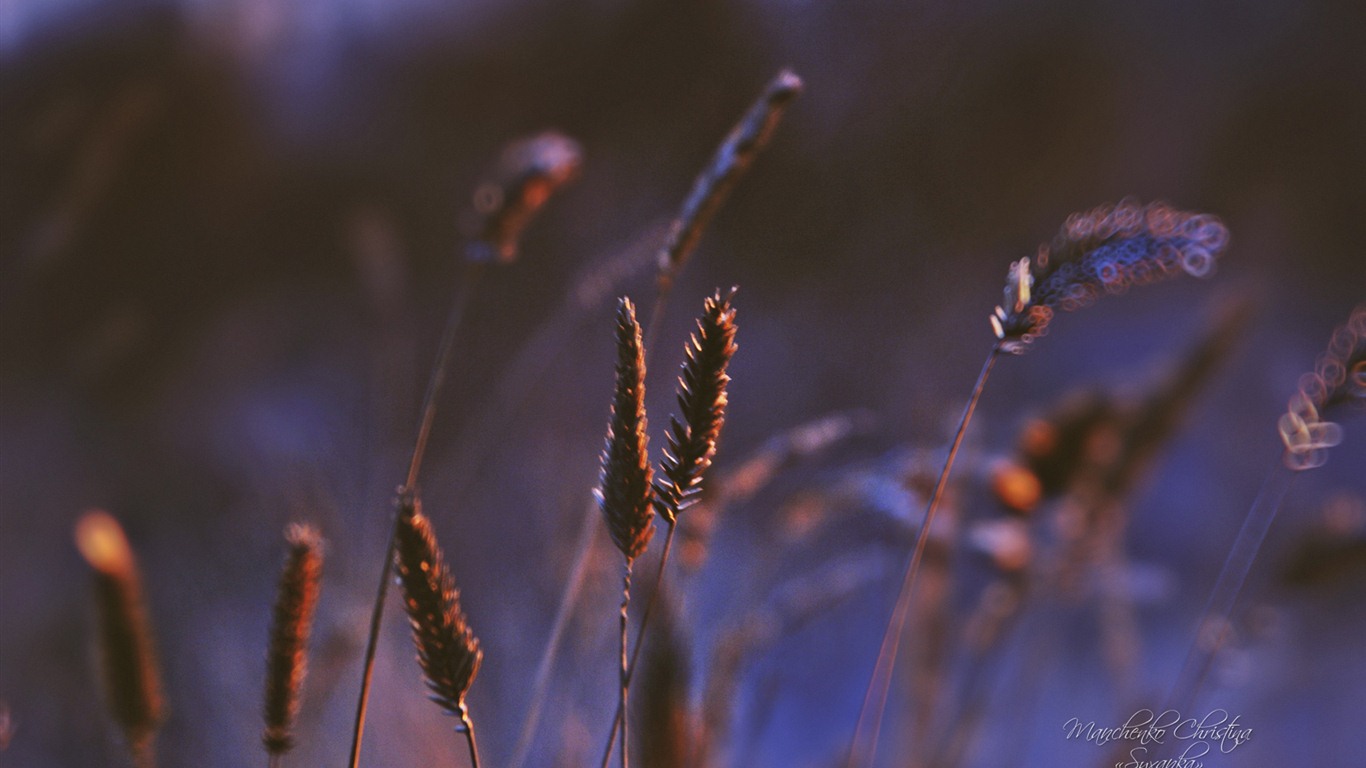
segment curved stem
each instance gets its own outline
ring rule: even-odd
[[[462,704],[460,715],[461,729],[465,734],[469,751],[471,768],[479,768],[480,764],[473,723],[468,714],[467,710]]]
[[[1179,712],[1191,705],[1223,644],[1225,634],[1221,626],[1212,638],[1205,637],[1206,627],[1212,620],[1225,621],[1231,617],[1253,563],[1286,494],[1298,474],[1279,461],[1266,478],[1250,509],[1223,565],[1200,619],[1180,672],[1168,695],[1163,711],[1174,708]]]
[[[435,416],[437,398],[444,380],[456,336],[475,286],[484,270],[484,264],[466,261],[462,280],[450,309],[424,396],[418,430],[406,478],[399,494],[414,492]],[[358,697],[349,761],[350,768],[358,768],[377,645],[394,555],[398,517],[396,512],[390,526],[390,532],[373,607],[363,664],[361,687]]]
[[[911,555],[908,560],[896,604],[884,634],[875,666],[867,687],[859,717],[845,762],[846,768],[854,768],[870,763],[875,755],[882,716],[889,690],[899,642],[914,592],[915,580],[927,544],[935,513],[941,500],[959,448],[1000,349],[997,345],[987,357],[962,416],[924,517]]]
[[[626,673],[626,685],[630,684],[646,639],[646,631],[657,600],[661,593],[672,543],[677,526],[676,521],[668,525],[655,583],[644,609],[635,647],[631,654],[630,660]],[[623,722],[624,708],[619,704],[605,748],[602,762],[604,766],[609,762],[612,748]]]
[[[389,584],[391,580],[390,575],[396,542],[398,510],[396,508],[393,522],[389,525],[390,533],[386,548],[386,555],[380,577],[370,623],[367,645],[364,654],[361,688],[357,704],[349,762],[351,768],[359,767],[361,746],[377,647],[377,641]]]
[[[629,669],[627,649],[628,645],[628,610],[630,597],[632,562],[627,560],[623,575],[623,594],[620,613],[620,677],[619,710],[624,713],[627,711],[629,684]],[[621,768],[628,768],[629,763],[628,740],[628,724],[624,716],[620,721],[620,736]]]
[[[597,530],[598,509],[596,503],[590,503],[587,507],[580,529],[576,550],[579,554],[575,561],[557,610],[548,640],[538,663],[528,708],[510,766],[521,768],[528,757],[543,704],[547,698],[553,670],[562,641],[588,573]]]
[[[480,262],[466,262],[462,282],[455,295],[438,347],[438,353],[433,365],[422,405],[419,427],[404,485],[410,491],[415,488],[435,416],[437,399],[444,381],[457,334],[475,287],[486,266]]]

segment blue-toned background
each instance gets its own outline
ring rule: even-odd
[[[992,340],[987,322],[1011,260],[1032,254],[1070,213],[1130,195],[1221,215],[1234,239],[1215,276],[1137,289],[1057,320],[1029,355],[1000,362],[979,410],[963,471],[966,514],[993,514],[980,485],[991,456],[1009,454],[1025,421],[1076,388],[1139,392],[1206,329],[1217,297],[1250,296],[1255,315],[1129,503],[1126,547],[1139,646],[1134,695],[1158,697],[1176,671],[1208,588],[1278,447],[1275,419],[1333,330],[1366,295],[1366,51],[1366,6],[1352,2],[506,2],[194,0],[131,3],[0,1],[0,695],[14,728],[0,766],[117,765],[122,758],[99,702],[87,577],[69,532],[81,510],[102,506],[122,519],[143,562],[171,710],[160,744],[163,765],[237,766],[259,761],[259,692],[270,603],[288,520],[317,521],[330,545],[296,765],[336,765],[345,758],[365,628],[394,487],[401,479],[423,382],[458,271],[468,194],[505,141],[553,127],[583,142],[585,172],[528,230],[520,261],[488,275],[475,299],[436,426],[423,492],[487,656],[470,701],[488,764],[507,764],[592,485],[611,386],[610,291],[567,320],[559,309],[597,259],[644,260],[704,161],[767,80],[787,65],[808,87],[703,241],[660,332],[649,401],[658,450],[689,318],[715,286],[739,285],[739,350],[718,473],[733,469],[778,432],[837,410],[871,411],[871,430],[811,458],[720,520],[708,565],[688,585],[695,690],[699,692],[729,631],[835,561],[858,588],[753,651],[739,676],[722,763],[749,766],[834,766],[850,734],[919,505],[904,499],[899,477],[916,453],[942,447]],[[1366,425],[1358,415],[1327,465],[1298,479],[1260,561],[1242,633],[1209,698],[1256,729],[1253,742],[1207,766],[1361,765],[1355,740],[1366,683],[1363,534]],[[1132,711],[1103,664],[1094,599],[1031,612],[987,673],[988,707],[968,765],[1100,765],[1106,750],[1063,739],[1067,719],[1118,721]],[[601,559],[547,704],[532,766],[594,764],[611,713],[617,561]],[[386,621],[366,749],[367,765],[463,764],[463,745],[423,697],[396,602]],[[1324,526],[1353,559],[1306,584],[1282,574]],[[964,556],[954,615],[966,614],[986,578],[984,564]],[[914,764],[916,745],[889,724],[882,765]],[[617,288],[648,304],[654,283],[639,269]],[[511,409],[491,406],[513,385],[527,392]],[[905,722],[907,696],[899,685],[890,722]]]

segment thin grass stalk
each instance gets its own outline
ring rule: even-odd
[[[1179,673],[1169,692],[1163,711],[1173,708],[1182,712],[1192,704],[1226,638],[1227,621],[1231,618],[1249,573],[1283,500],[1299,473],[1290,469],[1279,458],[1266,477],[1243,523],[1212,590]]]
[[[905,568],[902,583],[894,609],[884,634],[873,672],[866,689],[858,720],[845,762],[846,768],[854,768],[871,763],[875,755],[882,717],[889,691],[900,638],[912,601],[917,573],[926,548],[935,514],[946,487],[948,478],[967,429],[991,371],[1002,348],[996,344],[987,356],[961,418],[946,459],[928,505],[912,552]]]
[[[539,720],[543,704],[548,696],[554,665],[576,603],[576,600],[562,599],[558,606],[546,647],[538,662],[531,692],[531,697],[511,765],[522,766],[529,756],[535,732],[535,725]],[[576,544],[577,551],[592,554],[597,532],[597,503],[591,503],[586,507]],[[578,595],[586,581],[591,557],[586,556],[575,559],[565,592]]]
[[[479,768],[480,764],[478,748],[473,723],[469,716],[467,711],[462,711],[459,716],[461,726],[459,730],[463,731],[466,738],[471,768]]]
[[[415,488],[435,417],[438,396],[445,379],[456,337],[477,284],[487,267],[483,262],[466,261],[460,286],[456,290],[455,297],[448,315],[423,401],[417,435],[404,484],[400,489],[400,496],[410,492]],[[397,507],[390,528],[390,533],[375,598],[363,661],[362,679],[354,722],[349,761],[350,768],[358,768],[372,680],[374,663],[390,578],[390,564],[395,556],[397,531],[401,516]]]
[[[620,612],[620,673],[619,712],[625,712],[628,705],[629,687],[628,636],[628,610],[630,601],[632,562],[629,558],[624,565],[623,576],[623,591]],[[628,768],[629,759],[628,740],[628,728],[623,718],[619,718],[621,768]]]
[[[624,683],[629,686],[633,677],[646,637],[645,633],[659,597],[677,525],[676,521],[668,521],[665,539],[656,575],[654,587],[651,592],[642,615],[640,628],[637,634],[637,641],[625,670]],[[615,713],[600,765],[604,768],[609,764],[613,746],[624,722],[626,710],[626,701],[621,700]]]

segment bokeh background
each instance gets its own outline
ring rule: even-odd
[[[1254,309],[1233,349],[1129,503],[1140,695],[1159,695],[1175,672],[1208,588],[1264,475],[1278,458],[1275,418],[1336,327],[1366,294],[1361,245],[1366,239],[1366,6],[1353,2],[712,2],[146,1],[0,0],[0,695],[12,725],[0,766],[120,765],[93,671],[91,590],[69,532],[81,510],[102,506],[122,519],[143,562],[171,708],[159,748],[165,765],[236,766],[261,760],[257,711],[269,610],[287,521],[316,521],[330,545],[296,765],[337,764],[345,758],[364,633],[394,487],[401,479],[427,369],[459,271],[469,194],[505,141],[553,127],[583,143],[584,173],[527,231],[520,260],[490,273],[475,297],[440,412],[423,490],[487,657],[470,702],[489,764],[508,761],[593,482],[611,383],[611,295],[651,296],[650,250],[713,148],[773,73],[791,66],[808,87],[703,241],[661,329],[650,400],[659,448],[683,337],[705,293],[739,284],[740,344],[719,473],[785,430],[831,412],[860,409],[869,425],[720,519],[711,558],[690,586],[693,682],[701,687],[727,629],[770,603],[783,582],[846,561],[861,587],[756,651],[737,677],[723,764],[832,766],[848,741],[918,507],[899,490],[906,457],[941,450],[991,340],[987,322],[1010,260],[1034,253],[1069,213],[1130,195],[1221,215],[1234,239],[1214,278],[1147,287],[1059,319],[1031,353],[999,364],[972,431],[968,469],[1012,448],[1025,421],[1076,388],[1140,389],[1207,327],[1217,297],[1246,296]],[[1256,729],[1252,743],[1207,765],[1361,765],[1364,746],[1353,741],[1366,685],[1361,549],[1366,440],[1350,420],[1345,443],[1294,487],[1254,578],[1247,625],[1210,698]],[[971,765],[1099,765],[1105,750],[1062,738],[1067,718],[1118,720],[1132,707],[1107,679],[1093,613],[1084,602],[1026,626],[992,671],[990,706]],[[603,554],[561,663],[531,765],[592,763],[610,716],[616,561]],[[463,746],[423,698],[396,603],[386,619],[365,758],[371,765],[461,764]],[[795,515],[826,515],[811,494],[855,482],[863,499],[812,546],[771,535]],[[1287,563],[1326,530],[1348,555],[1323,578],[1285,579]],[[891,766],[915,752],[890,737],[880,755]],[[971,607],[977,580],[964,579],[957,602]],[[1030,639],[1057,649],[1041,668]],[[603,285],[603,261],[618,265],[619,283]]]

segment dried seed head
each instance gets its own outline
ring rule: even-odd
[[[645,361],[640,329],[633,304],[624,296],[619,303],[616,318],[616,334],[617,358],[614,395],[604,451],[601,457],[600,483],[596,494],[613,541],[628,561],[632,561],[644,551],[654,532],[651,479],[652,475],[648,454],[647,423],[644,402]]]
[[[478,262],[494,261],[507,262],[515,260],[522,232],[555,191],[578,178],[582,165],[582,149],[576,141],[552,130],[514,142],[506,147],[497,165],[474,191],[472,211],[469,217],[473,240],[467,249],[467,259]]]
[[[660,281],[667,285],[682,267],[696,246],[704,229],[734,187],[768,143],[787,107],[802,91],[804,86],[800,78],[789,70],[782,70],[769,84],[763,93],[724,140],[694,183],[659,255]]]
[[[283,754],[293,747],[293,725],[299,710],[300,695],[306,671],[308,639],[319,595],[322,560],[322,540],[316,529],[307,525],[291,524],[284,533],[290,549],[280,579],[274,611],[268,654],[264,712],[265,726],[262,739],[269,754]]]
[[[420,500],[407,492],[399,498],[400,509],[396,538],[396,570],[402,589],[420,665],[432,700],[448,713],[462,718],[466,713],[465,697],[482,663],[482,651],[462,611],[453,577],[446,564],[429,519],[422,513]]]
[[[1032,265],[1028,257],[1010,265],[1003,303],[990,318],[1000,350],[1021,354],[1031,340],[1044,333],[1056,309],[1071,311],[1089,305],[1104,293],[1122,293],[1132,286],[1163,280],[1183,272],[1202,278],[1212,273],[1217,258],[1228,245],[1228,231],[1216,217],[1178,211],[1158,201],[1143,207],[1130,199],[1113,206],[1104,206],[1068,217],[1051,245],[1041,245]]]
[[[730,378],[725,371],[735,351],[735,310],[731,305],[735,288],[723,296],[719,290],[704,302],[704,311],[685,349],[685,360],[680,371],[677,401],[683,418],[672,417],[661,472],[654,483],[656,510],[672,524],[679,513],[696,502],[701,492],[703,476],[712,463],[716,450],[716,443],[725,420],[728,398],[726,389]]]
[[[107,699],[112,718],[122,729],[131,751],[138,755],[148,750],[162,717],[163,703],[159,674],[136,561],[122,528],[114,517],[101,510],[89,510],[81,517],[76,526],[75,537],[78,549],[94,571],[99,619],[100,645]]]
[[[1326,420],[1326,416],[1349,404],[1366,402],[1366,303],[1354,309],[1347,323],[1335,330],[1325,353],[1319,358],[1314,370],[1301,377],[1299,389],[1291,399],[1288,409],[1278,422],[1278,431],[1286,448],[1285,461],[1290,468],[1300,470],[1321,466],[1327,460],[1327,450],[1341,442],[1343,430],[1337,423]]]

